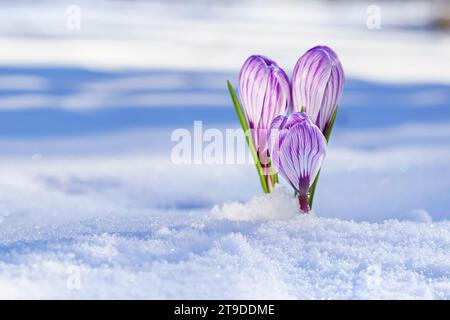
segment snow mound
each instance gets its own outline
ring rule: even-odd
[[[279,186],[278,185],[272,194],[257,196],[245,203],[239,202],[227,202],[222,207],[216,206],[212,209],[212,214],[219,219],[224,219],[242,221],[275,220],[292,218],[298,215],[299,213],[298,205],[293,193],[288,193]]]

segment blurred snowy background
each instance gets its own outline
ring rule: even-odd
[[[449,1],[75,1],[0,1],[0,298],[439,298],[450,298],[450,64]],[[174,165],[171,160],[171,132],[177,128],[193,129],[193,120],[202,120],[204,128],[239,128],[224,82],[229,78],[236,86],[239,69],[246,57],[256,52],[274,58],[289,74],[301,53],[319,43],[336,49],[346,72],[347,82],[315,200],[315,217],[299,217],[289,194],[279,190],[269,200],[262,196],[253,165]]]

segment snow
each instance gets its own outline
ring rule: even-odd
[[[400,222],[395,220],[372,224],[296,214],[296,206],[291,194],[278,189],[273,195],[256,197],[247,203],[228,203],[202,215],[173,213],[159,214],[151,213],[137,217],[125,217],[107,216],[69,224],[42,227],[37,231],[24,228],[19,231],[28,238],[21,241],[1,240],[2,260],[0,264],[0,298],[188,298],[266,299],[387,298],[448,298],[450,294],[450,226],[449,222],[429,223]],[[68,283],[72,274],[79,274],[79,287],[71,287]],[[280,209],[276,214],[272,207]]]
[[[431,36],[426,32],[439,10],[432,10],[432,6],[426,1],[401,2],[397,3],[382,2],[376,3],[381,10],[381,30],[371,30],[366,27],[368,6],[375,4],[370,1],[356,1],[344,2],[337,7],[324,1],[280,2],[267,1],[226,2],[220,1],[214,4],[207,4],[199,2],[183,3],[176,1],[164,1],[139,2],[131,6],[128,2],[76,1],[81,13],[81,28],[73,30],[66,27],[67,21],[66,9],[74,2],[60,1],[46,6],[39,3],[32,3],[22,7],[5,6],[0,13],[0,30],[9,37],[0,37],[0,60],[9,65],[42,66],[80,66],[95,70],[138,69],[215,70],[237,72],[240,65],[251,53],[263,53],[273,58],[288,70],[292,69],[300,54],[315,45],[325,43],[337,50],[348,74],[373,81],[432,82],[450,81],[450,72],[443,70],[447,66],[437,62],[444,62],[450,54],[450,39],[446,33],[436,33]],[[33,55],[28,54],[31,47]]]
[[[446,299],[450,297],[450,224],[447,220],[433,222],[430,214],[422,209],[412,210],[393,219],[383,221],[376,209],[354,214],[361,222],[345,219],[345,209],[340,214],[341,218],[326,218],[322,209],[306,217],[298,214],[296,201],[289,189],[281,187],[269,196],[259,195],[258,186],[251,165],[241,168],[217,166],[200,167],[187,170],[181,166],[170,166],[163,158],[158,160],[145,154],[112,159],[108,156],[92,158],[49,159],[45,157],[2,162],[2,204],[0,230],[0,298],[240,298],[244,299],[313,298],[423,298]],[[247,191],[232,187],[232,183],[251,187]],[[74,276],[80,284],[70,284]],[[373,219],[381,222],[364,222]]]
[[[367,30],[365,23],[367,3],[353,2],[331,7],[325,2],[268,2],[263,6],[256,2],[215,3],[145,2],[78,2],[83,17],[81,30],[66,29],[66,3],[45,1],[40,3],[2,3],[0,13],[0,222],[0,298],[141,298],[344,299],[450,299],[450,223],[449,219],[450,161],[450,65],[450,38],[447,33],[428,30],[435,13],[428,2],[379,3],[382,10],[382,30]],[[172,147],[171,134],[174,129],[185,128],[192,132],[194,120],[203,120],[203,127],[223,130],[238,127],[225,85],[227,78],[236,83],[238,69],[248,54],[258,52],[271,56],[289,71],[301,52],[317,43],[333,46],[342,58],[348,80],[317,190],[313,214],[299,215],[296,202],[285,181],[269,196],[262,195],[253,164],[175,165],[170,157]]]

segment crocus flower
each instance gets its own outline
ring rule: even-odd
[[[275,118],[270,129],[270,152],[274,168],[289,182],[296,192],[298,196],[300,208],[305,213],[309,212],[309,190],[315,178],[319,171],[325,156],[327,143],[325,138],[320,129],[315,125],[307,114],[302,112],[298,112],[287,116],[280,116]]]
[[[270,161],[268,154],[268,147],[267,138],[270,125],[276,116],[285,114],[290,104],[291,97],[289,80],[286,74],[275,62],[268,58],[260,55],[251,55],[245,62],[240,72],[239,81],[239,96],[244,109],[248,125],[254,145],[262,166],[267,167]]]
[[[294,69],[292,81],[292,88],[293,112],[304,111],[310,116],[312,120],[321,130],[325,134],[329,127],[331,119],[343,91],[344,81],[344,74],[342,66],[335,52],[327,46],[316,46],[305,53],[298,61]]]

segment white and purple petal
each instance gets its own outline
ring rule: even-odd
[[[253,55],[246,60],[241,70],[239,78],[239,94],[245,113],[254,144],[258,154],[264,153],[267,149],[267,132],[274,118],[280,115],[284,115],[289,107],[291,97],[289,80],[285,72],[272,60],[266,57],[259,55]]]
[[[301,122],[310,119],[305,113],[298,112],[292,114],[288,117],[283,115],[277,116],[273,121],[270,127],[269,138],[269,153],[271,156],[271,160],[275,168],[276,168],[279,162],[279,153],[274,149],[279,149],[283,142],[285,138],[288,134],[291,127]]]
[[[305,113],[293,113],[288,117],[280,118],[276,118],[271,129],[271,136],[270,151],[274,168],[288,181],[298,194],[300,201],[305,202],[301,205],[303,211],[308,211],[307,202],[309,190],[314,180],[320,169],[326,153],[326,140],[320,129],[317,127]],[[279,132],[274,134],[275,129]]]
[[[344,81],[344,74],[342,66],[336,53],[330,48],[326,46],[317,46],[307,51],[298,61],[294,69],[292,81],[292,94],[293,110],[297,112],[303,109],[311,118],[314,123],[325,133],[330,123],[333,114],[341,96],[343,91]]]

